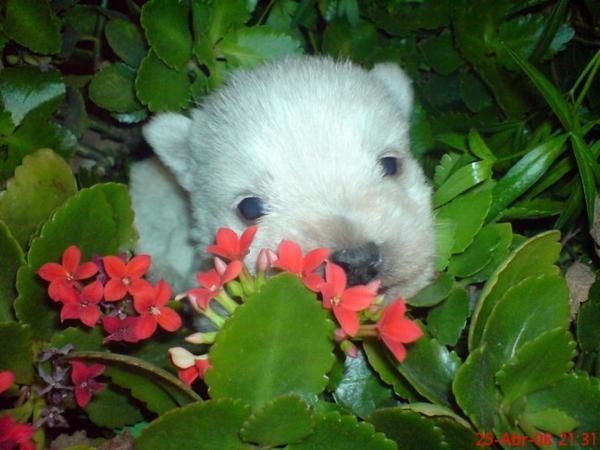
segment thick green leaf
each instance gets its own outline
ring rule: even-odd
[[[465,327],[467,318],[469,313],[469,299],[466,291],[462,288],[455,288],[444,302],[436,306],[429,311],[427,318],[428,328],[432,334],[441,344],[453,346],[455,345],[462,332]]]
[[[105,33],[107,41],[113,51],[127,64],[132,67],[138,67],[142,60],[147,54],[146,44],[141,30],[134,24],[124,19],[116,18],[107,22],[105,26]]]
[[[456,234],[454,244],[452,248],[452,254],[463,252],[470,245],[474,238],[481,228],[490,207],[492,196],[491,191],[486,189],[476,192],[472,192],[461,195],[442,207],[436,210],[436,217],[440,219],[450,219],[456,226]]]
[[[450,218],[445,218],[435,217],[435,232],[436,250],[435,269],[438,271],[442,271],[447,267],[455,242],[457,227],[455,221]]]
[[[473,129],[469,130],[468,138],[469,148],[471,152],[481,160],[495,161],[496,157],[491,150],[487,145],[477,130]]]
[[[448,297],[454,283],[454,279],[452,275],[446,272],[442,272],[434,282],[420,291],[416,296],[406,300],[409,305],[419,307],[426,307],[436,305]]]
[[[447,271],[457,277],[465,278],[478,272],[484,268],[492,259],[496,248],[501,245],[502,239],[498,231],[494,225],[487,225],[476,235],[471,245],[462,253],[454,255],[450,260]]]
[[[57,348],[61,348],[68,344],[73,345],[75,351],[101,351],[105,350],[102,342],[104,337],[100,327],[87,328],[79,327],[69,327],[58,333],[53,335],[48,347]]]
[[[408,381],[400,374],[396,368],[396,361],[393,361],[384,345],[380,341],[370,340],[363,341],[363,349],[370,365],[379,376],[383,382],[391,386],[396,395],[411,402],[419,401],[421,398]]]
[[[168,66],[178,71],[183,70],[191,57],[192,45],[192,39],[189,20],[189,3],[185,1],[159,0],[150,0],[143,5],[140,21],[145,31],[147,39],[155,54]]]
[[[15,376],[15,382],[21,384],[31,384],[33,377],[33,345],[31,329],[27,325],[23,325],[16,323],[4,323],[0,325],[0,341],[2,344],[2,350],[0,353],[0,371],[5,370],[11,370]]]
[[[570,432],[579,425],[575,420],[559,409],[548,409],[534,413],[524,414],[523,418],[530,424],[539,429],[550,432],[558,436],[562,433]]]
[[[463,72],[460,74],[459,83],[460,97],[470,111],[477,113],[481,112],[493,106],[493,100],[491,92],[478,76],[471,72]]]
[[[584,446],[584,439],[587,434],[588,441],[591,437],[590,434],[600,429],[600,391],[600,381],[596,378],[590,378],[582,374],[571,374],[559,381],[554,386],[529,394],[527,401],[527,414],[536,413],[550,409],[555,409],[561,411],[577,422],[579,426],[574,431],[574,442],[580,443],[575,448],[590,448],[589,444]]]
[[[17,287],[19,295],[15,303],[17,317],[22,321],[31,325],[35,339],[49,339],[58,329],[58,305],[51,303],[46,294],[47,284],[37,277],[36,272],[41,265],[47,262],[60,261],[63,251],[71,244],[77,245],[82,250],[82,260],[88,260],[94,255],[104,255],[115,254],[120,250],[130,249],[134,240],[132,224],[133,217],[126,186],[108,183],[82,190],[63,204],[43,226],[39,236],[33,239],[28,256],[28,266],[21,267],[17,276]]]
[[[61,158],[49,149],[43,149],[30,156],[25,157],[21,166],[16,169],[14,177],[8,181],[6,189],[0,197],[0,218],[11,230],[13,234],[23,248],[26,248],[32,235],[44,221],[46,221],[54,209],[63,204],[65,200],[75,194],[77,190],[76,182],[71,172],[70,166]]]
[[[143,104],[147,105],[151,112],[155,112],[171,110],[179,110],[187,106],[190,96],[190,88],[191,84],[186,73],[181,71],[177,71],[164,64],[156,55],[152,49],[141,63],[135,83],[136,92],[138,97]],[[157,89],[156,86],[161,86],[161,89]]]
[[[126,391],[107,384],[106,388],[92,397],[92,401],[87,405],[85,409],[89,417],[96,425],[110,429],[121,428],[127,425],[132,425],[141,422],[143,419],[139,406],[132,402]]]
[[[0,98],[5,110],[11,114],[12,122],[14,126],[20,125],[25,116],[30,112],[34,110],[42,116],[48,116],[55,110],[64,99],[66,88],[58,71],[52,70],[42,72],[30,67],[14,67],[12,68],[4,68],[0,73]]]
[[[573,130],[573,116],[575,114],[558,89],[534,66],[524,59],[521,55],[510,48],[506,47],[508,54],[514,59],[517,64],[526,74],[544,98],[564,127],[569,131]]]
[[[577,317],[577,339],[582,351],[587,352],[600,351],[600,327],[597,325],[600,324],[600,281],[596,280],[589,292],[589,297],[588,301],[582,304]]]
[[[500,218],[503,220],[512,220],[537,219],[559,215],[564,208],[564,203],[559,201],[541,198],[530,200],[525,200],[516,204],[513,206],[502,211]]]
[[[51,54],[58,53],[61,48],[61,37],[60,32],[61,24],[53,10],[48,0],[7,0],[5,6],[4,32],[12,39],[36,53],[47,54]]]
[[[513,241],[512,227],[510,223],[498,223],[487,225],[487,227],[494,227],[500,238],[500,243],[496,248],[489,263],[482,269],[473,275],[460,281],[466,284],[473,284],[487,281],[490,277],[504,261],[507,257],[509,253],[509,249]]]
[[[482,334],[487,321],[495,305],[508,289],[527,277],[533,277],[541,275],[552,275],[558,273],[558,268],[553,265],[558,259],[561,248],[559,243],[560,233],[556,231],[549,231],[535,236],[524,243],[511,254],[494,273],[489,279],[483,288],[473,315],[469,332],[469,348],[473,350],[480,344]]]
[[[565,280],[558,275],[544,275],[527,278],[509,288],[501,298],[497,300],[496,304],[491,312],[483,331],[481,342],[486,344],[490,355],[490,359],[497,370],[514,357],[519,348],[546,332],[562,326],[565,331],[569,324],[569,314],[568,291]]]
[[[336,413],[325,414],[327,415],[316,416],[315,432],[302,442],[285,447],[289,450],[390,450],[396,449],[395,444],[382,433],[375,432],[372,425],[364,422],[358,422],[354,416],[349,415],[341,416]]]
[[[240,29],[247,22],[250,17],[250,12],[248,8],[248,2],[245,0],[221,0],[217,2],[213,2],[208,27],[208,35],[213,44],[228,34],[231,29]]]
[[[274,447],[299,442],[314,431],[313,414],[306,403],[296,395],[289,395],[276,398],[251,415],[243,425],[239,435],[244,441],[255,443],[261,446]]]
[[[461,56],[454,47],[451,33],[446,32],[432,38],[427,39],[419,44],[419,48],[428,64],[437,72],[443,75],[449,75],[461,66],[465,62]]]
[[[596,160],[593,156],[590,148],[580,134],[576,133],[571,133],[570,138],[575,156],[582,184],[586,207],[590,226],[593,224],[594,218],[595,203],[597,196],[597,182],[600,182],[600,168]]]
[[[327,384],[326,374],[333,364],[332,344],[329,338],[332,326],[324,310],[313,294],[308,292],[296,277],[286,273],[272,278],[259,292],[248,299],[224,325],[209,353],[212,366],[206,373],[205,378],[211,397],[216,399],[226,397],[241,399],[255,408],[281,395],[295,393],[311,403]]]
[[[21,248],[7,226],[0,220],[0,266],[3,270],[0,270],[0,323],[14,321],[13,303],[18,294],[15,285],[18,268],[25,263],[24,254]]]
[[[445,204],[460,194],[466,191],[472,187],[490,178],[492,171],[491,169],[492,165],[492,161],[479,161],[467,165],[457,170],[438,188],[433,197],[433,207],[437,208]]]
[[[497,381],[504,394],[503,398],[504,402],[511,402],[518,398],[545,387],[551,386],[563,376],[572,365],[571,361],[575,354],[576,343],[572,341],[570,333],[563,327],[544,332],[532,341],[526,343],[516,351],[513,357],[504,364],[496,376]]]
[[[136,74],[135,70],[121,63],[115,63],[104,68],[95,75],[90,84],[89,89],[89,95],[91,100],[99,106],[110,111],[125,113],[140,110],[142,106],[137,99],[134,90],[134,85]]]
[[[494,378],[496,371],[492,364],[485,344],[471,352],[465,362],[458,369],[452,385],[454,395],[459,406],[480,431],[487,432],[493,430],[500,407],[500,395],[496,387]]]
[[[369,366],[365,357],[364,353],[360,352],[356,358],[346,357],[344,374],[342,378],[337,384],[333,393],[336,403],[340,404],[359,417],[364,418],[380,407],[395,405],[396,401],[391,390],[387,386],[383,385],[379,378]]]
[[[230,399],[223,399],[204,402],[197,402],[167,413],[155,420],[144,430],[136,441],[136,450],[179,450],[183,449],[206,450],[226,449],[237,450],[250,449],[255,447],[243,443],[238,436],[241,427],[250,415],[250,409],[241,402]]]
[[[375,54],[374,49],[378,48],[378,42],[377,29],[372,23],[364,21],[360,21],[356,26],[352,26],[346,19],[337,18],[328,24],[323,33],[322,38],[322,51],[329,55],[341,58],[349,58],[355,61],[364,63],[372,61]]]
[[[291,54],[296,54],[301,52],[301,47],[300,42],[288,35],[275,32],[266,27],[259,26],[248,28],[242,28],[226,35],[222,41],[218,43],[218,48],[231,64],[237,66],[253,66],[261,62],[272,60]]]
[[[530,151],[515,164],[493,188],[493,202],[487,217],[488,221],[496,220],[501,215],[502,211],[506,207],[519,197],[541,178],[548,170],[553,163],[566,149],[565,143],[567,138],[567,134],[563,134],[542,143]]]

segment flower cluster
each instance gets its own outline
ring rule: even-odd
[[[32,440],[34,429],[33,425],[29,424],[22,424],[18,423],[9,415],[0,416],[0,449],[12,449],[16,448],[20,450],[34,450],[35,446]],[[11,371],[0,371],[0,394],[4,393],[13,385],[15,377]]]
[[[81,263],[81,250],[72,244],[63,253],[61,263],[49,262],[39,267],[38,276],[49,282],[48,295],[52,300],[62,305],[60,316],[61,321],[72,319],[79,320],[88,327],[92,327],[101,322],[104,329],[108,334],[104,342],[118,341],[135,342],[149,338],[160,327],[168,331],[174,331],[180,328],[182,322],[179,314],[168,306],[172,294],[170,286],[162,279],[154,286],[144,278],[151,264],[151,258],[147,255],[137,255],[128,260],[125,256],[112,256],[96,257],[92,261]]]
[[[299,245],[289,240],[283,240],[276,251],[265,249],[260,251],[256,264],[256,277],[252,277],[244,263],[257,228],[251,226],[239,236],[231,229],[221,228],[216,233],[215,244],[208,246],[207,251],[215,255],[215,269],[196,274],[199,286],[177,296],[177,300],[187,298],[194,309],[210,320],[215,328],[219,329],[226,319],[218,310],[232,314],[238,306],[237,299],[243,302],[246,297],[261,287],[265,280],[266,272],[276,270],[293,274],[301,280],[307,289],[319,294],[324,308],[331,311],[339,326],[335,333],[335,339],[349,356],[356,356],[357,350],[350,340],[377,336],[401,363],[406,357],[405,345],[419,339],[423,333],[420,327],[406,316],[406,305],[400,297],[385,307],[382,296],[378,294],[380,282],[374,281],[366,285],[347,286],[347,278],[343,268],[328,260],[330,249],[318,248],[304,254]],[[179,378],[188,384],[203,376],[210,365],[207,354],[196,355],[180,346],[169,350],[172,363],[179,369]],[[192,344],[210,344],[214,341],[217,331],[191,334],[185,339]],[[212,300],[221,306],[215,309],[211,305]],[[320,270],[324,265],[324,278]]]

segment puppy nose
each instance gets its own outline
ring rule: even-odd
[[[361,246],[353,248],[347,248],[335,251],[330,257],[332,261],[342,267],[346,272],[349,285],[365,284],[379,276],[382,263],[382,259],[377,245],[373,242],[369,242]]]

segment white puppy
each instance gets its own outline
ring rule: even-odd
[[[260,226],[248,261],[251,268],[259,250],[264,247],[275,249],[282,239],[295,240],[305,251],[322,246],[332,249],[332,259],[347,269],[351,284],[364,283],[374,278],[381,279],[389,300],[398,295],[412,296],[429,281],[433,273],[434,237],[430,193],[421,169],[409,152],[409,120],[413,98],[410,81],[395,64],[380,64],[368,71],[350,63],[315,57],[295,57],[232,74],[225,86],[205,99],[201,107],[191,112],[191,117],[173,113],[158,114],[144,129],[144,135],[162,162],[153,159],[134,165],[131,174],[131,190],[140,238],[138,251],[154,255],[155,276],[165,277],[181,290],[193,286],[193,276],[208,256],[204,252],[219,227],[229,227],[239,232],[255,222]]]

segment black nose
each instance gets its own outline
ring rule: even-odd
[[[346,272],[349,285],[365,284],[379,276],[382,263],[382,259],[377,245],[373,242],[369,242],[361,246],[353,248],[348,248],[335,251],[331,256],[331,260],[343,268]]]

